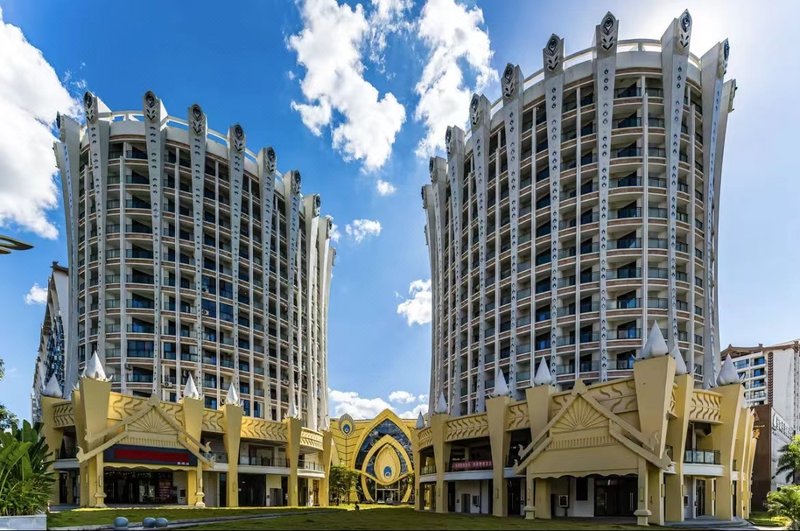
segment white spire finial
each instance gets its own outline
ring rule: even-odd
[[[239,395],[232,381],[227,392],[225,400],[225,404],[230,405],[240,405]]]
[[[423,415],[421,411],[420,410],[416,423],[416,429],[422,429],[425,427],[425,423]]]
[[[645,359],[658,356],[662,356],[668,354],[669,350],[660,328],[657,323],[654,321],[644,347],[640,354],[640,359]]]
[[[676,343],[671,350],[670,355],[675,359],[676,363],[676,368],[675,375],[684,375],[688,373],[688,370],[684,359],[678,348],[677,343]]]
[[[498,369],[495,377],[494,392],[494,396],[505,396],[509,395],[509,390],[504,374],[502,370]]]
[[[443,392],[440,392],[435,409],[435,413],[440,414],[444,413],[448,413],[448,406]]]
[[[294,401],[292,400],[289,406],[289,408],[287,416],[290,418],[299,418],[298,411],[297,407]]]
[[[186,382],[183,393],[184,398],[200,399],[200,394],[197,388],[191,373],[190,373]]]
[[[42,391],[42,395],[55,398],[63,398],[61,387],[57,379],[55,374],[53,374],[47,384]]]
[[[534,377],[534,386],[547,385],[552,385],[553,381],[551,372],[544,358],[542,358],[539,365]]]
[[[108,381],[106,374],[101,361],[96,351],[94,351],[93,355],[86,364],[83,374],[83,376],[97,380],[104,381]]]
[[[741,382],[740,380],[734,364],[729,353],[722,364],[720,372],[717,378],[717,385],[722,386]]]

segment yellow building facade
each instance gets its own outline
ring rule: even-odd
[[[55,396],[41,396],[42,418],[47,443],[55,453],[54,469],[59,473],[59,485],[53,496],[53,503],[78,504],[83,507],[103,507],[109,504],[173,503],[199,507],[210,506],[228,506],[328,505],[328,474],[332,445],[330,431],[314,431],[303,427],[300,418],[289,417],[280,422],[245,416],[235,391],[229,390],[225,405],[218,409],[207,409],[197,393],[187,393],[178,403],[161,401],[155,395],[147,399],[111,391],[111,382],[102,375],[89,370],[80,378],[68,401]]]
[[[632,377],[588,386],[579,379],[571,390],[558,392],[548,380],[546,366],[542,383],[525,389],[525,400],[517,401],[499,394],[487,400],[485,413],[450,418],[442,397],[427,426],[419,431],[414,455],[420,472],[416,477],[416,509],[440,512],[467,512],[549,519],[558,517],[635,516],[639,525],[679,522],[700,516],[725,520],[750,516],[751,475],[756,440],[753,435],[753,414],[746,406],[743,387],[735,378],[725,379],[728,369],[724,364],[718,386],[708,390],[696,387],[693,376],[682,367],[676,372],[676,357],[667,354],[636,360]]]
[[[374,418],[366,420],[355,420],[349,415],[344,415],[338,419],[332,420],[330,431],[333,442],[333,464],[346,467],[359,472],[359,478],[357,488],[349,494],[348,501],[357,501],[363,503],[409,503],[414,495],[414,465],[413,452],[415,436],[414,421],[400,418],[389,409],[383,411]]]

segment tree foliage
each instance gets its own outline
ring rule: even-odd
[[[796,485],[789,485],[781,487],[775,491],[769,492],[767,496],[766,506],[770,515],[784,517],[790,520],[789,529],[800,529],[800,486]]]
[[[785,474],[786,482],[795,483],[796,473],[800,468],[800,435],[795,435],[789,443],[783,446],[780,450],[780,456],[777,465],[776,475],[781,474]]]
[[[352,469],[344,466],[332,465],[329,477],[329,489],[332,500],[339,504],[343,499],[347,499],[349,494],[356,485],[359,478],[359,473]]]
[[[18,424],[18,418],[2,404],[0,404],[0,430],[4,431],[10,429]],[[0,381],[2,381],[5,375],[4,364],[3,360],[0,358]]]
[[[41,424],[32,425],[24,420],[21,426],[13,425],[10,432],[0,432],[0,515],[5,516],[35,514],[46,509],[55,480],[55,475],[50,469],[50,457],[51,453],[41,432]]]

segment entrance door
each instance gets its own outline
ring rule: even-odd
[[[703,479],[696,479],[696,495],[695,499],[696,511],[696,517],[702,516],[706,514],[705,507],[706,481]]]
[[[521,497],[522,481],[518,478],[514,478],[507,481],[507,510],[509,515],[521,515]]]
[[[636,498],[637,478],[625,477],[617,478],[597,478],[595,481],[595,507],[594,512],[595,516],[632,516],[636,508]]]
[[[454,482],[447,482],[447,500],[448,512],[455,512],[455,501],[456,499],[455,486]]]
[[[471,495],[468,493],[463,493],[461,497],[461,512],[464,513],[469,513],[470,511],[470,507]]]

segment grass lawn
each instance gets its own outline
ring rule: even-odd
[[[313,514],[280,516],[282,517],[198,525],[191,530],[226,530],[233,529],[242,530],[269,529],[314,530],[376,530],[463,529],[489,530],[502,529],[532,529],[536,530],[569,529],[641,529],[634,525],[607,525],[589,517],[583,520],[527,520],[520,518],[498,518],[487,516],[418,512],[409,507],[366,506],[357,512],[352,510]]]
[[[165,517],[170,521],[233,516],[282,513],[303,510],[319,510],[319,508],[276,507],[260,508],[207,508],[201,509],[190,507],[186,508],[172,506],[163,508],[156,507],[136,508],[76,509],[48,514],[48,527],[67,527],[83,525],[102,524],[111,525],[115,517],[120,516],[126,517],[132,523],[140,522],[146,517]]]
[[[788,518],[776,516],[771,516],[766,512],[752,512],[749,519],[755,526],[764,527],[787,527],[791,521]]]

